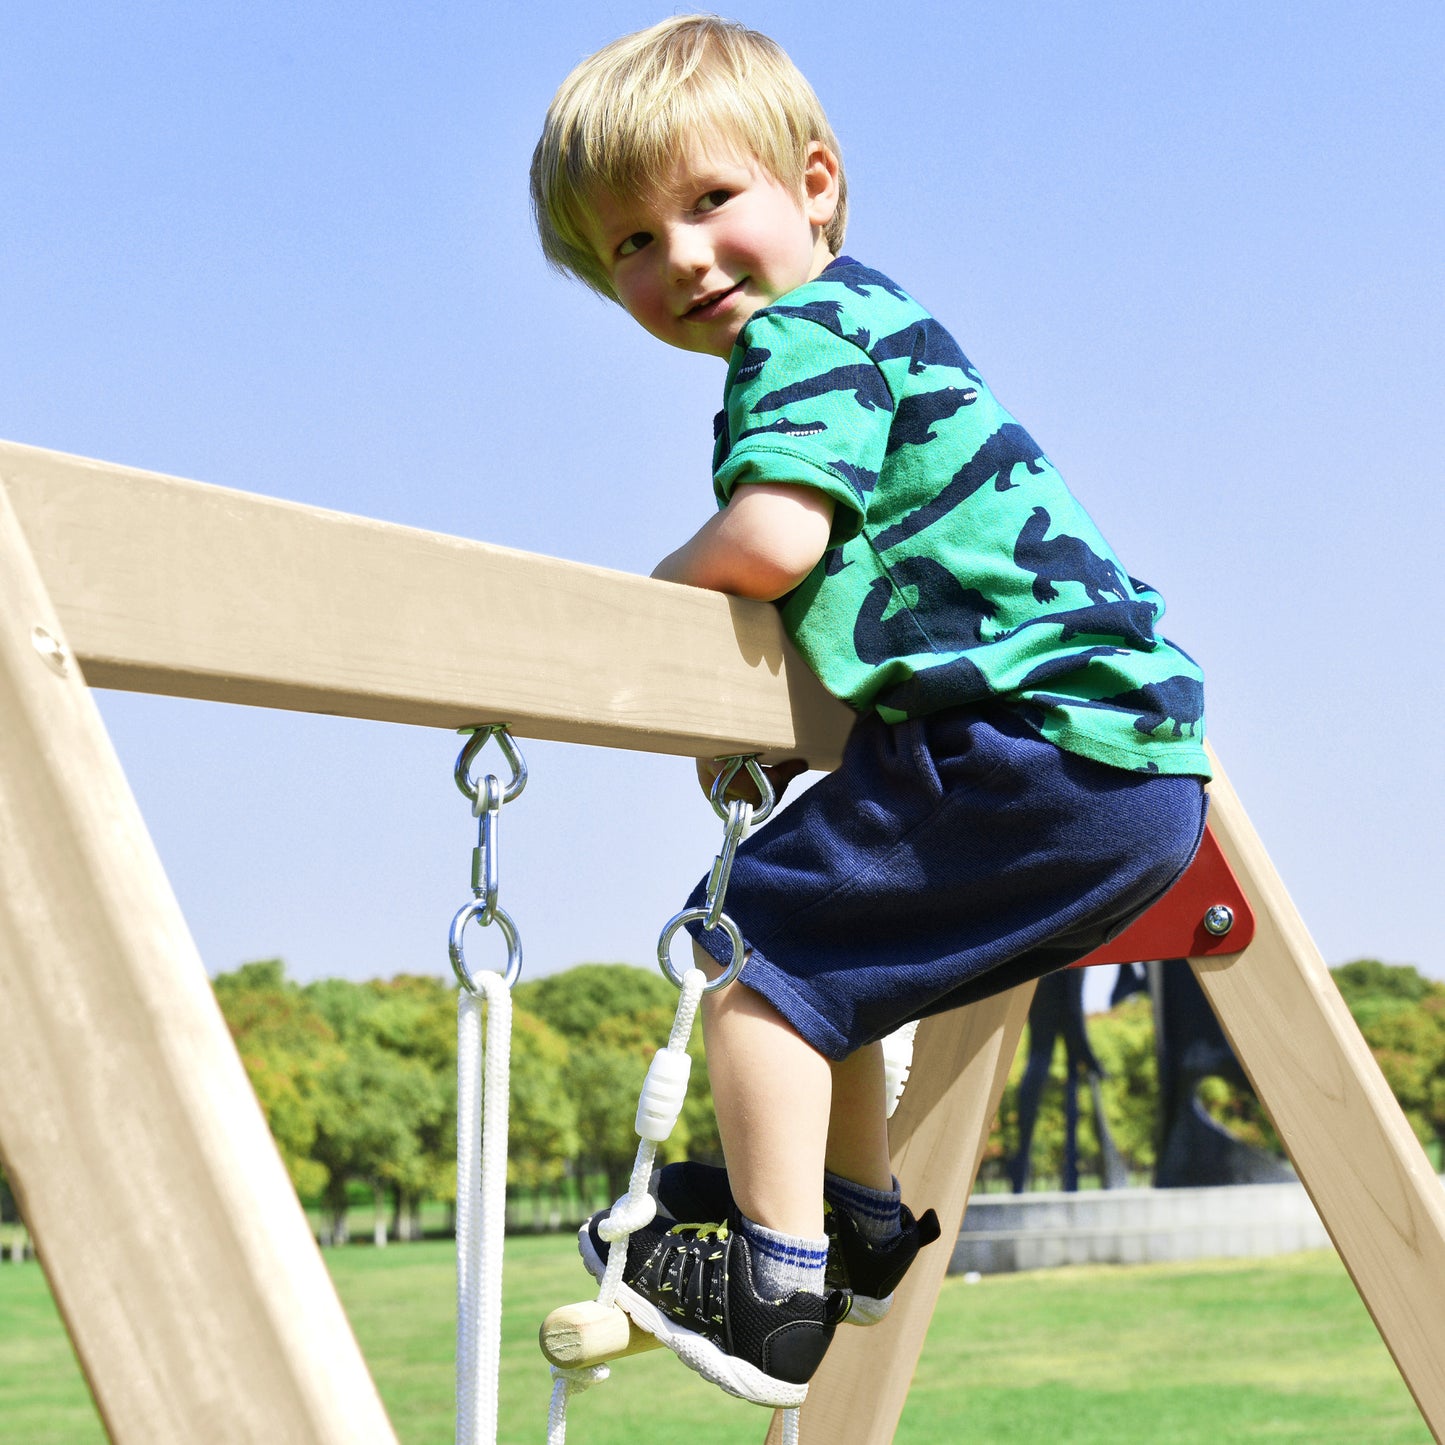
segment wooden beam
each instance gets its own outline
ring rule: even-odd
[[[9,443],[0,442],[0,474],[62,622],[91,685],[453,728],[490,720],[509,722],[518,735],[691,755],[760,750],[772,757],[803,756],[820,769],[835,766],[853,714],[827,694],[787,641],[774,606]]]
[[[938,1212],[942,1238],[921,1253],[897,1292],[892,1310],[879,1325],[868,1327],[840,1326],[827,1355],[810,1384],[799,1425],[804,1441],[828,1441],[835,1445],[887,1445],[893,1438],[960,1227],[966,1205],[1027,1017],[1036,985],[1030,982],[968,1007],[924,1020],[918,1032],[910,1080],[890,1126],[893,1166],[906,1201],[919,1212],[930,1206]],[[782,1445],[782,1412],[778,1412],[769,1428],[768,1445]]]
[[[211,992],[207,978],[11,508],[0,488],[0,1057],[0,1150],[109,1437],[123,1445],[394,1444],[395,1439]]]
[[[1211,805],[1211,826],[1256,912],[1257,932],[1248,949],[1234,957],[1190,960],[1193,971],[1277,1130],[1343,1261],[1437,1441],[1445,1440],[1445,1191],[1405,1118],[1235,793],[1216,760]]]

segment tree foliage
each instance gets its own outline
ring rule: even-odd
[[[409,975],[362,983],[332,978],[301,986],[287,979],[279,959],[250,963],[214,979],[216,995],[297,1191],[326,1208],[329,1237],[342,1240],[351,1189],[360,1185],[393,1202],[398,1234],[409,1237],[422,1199],[455,1200],[457,1005],[455,989],[437,978]],[[601,1170],[624,1187],[638,1143],[632,1129],[638,1095],[652,1052],[668,1038],[678,994],[660,975],[623,965],[590,964],[519,987],[514,991],[508,1150],[508,1185],[535,1192]],[[684,1114],[661,1156],[718,1155],[699,1037],[689,1046],[696,1065]]]
[[[456,990],[438,978],[409,975],[360,983],[332,978],[303,986],[289,980],[279,959],[250,963],[215,979],[215,992],[297,1192],[327,1207],[333,1234],[340,1238],[350,1191],[359,1185],[392,1202],[398,1234],[407,1238],[423,1199],[455,1199]],[[518,986],[514,993],[508,1181],[526,1191],[552,1190],[565,1180],[604,1172],[614,1198],[624,1190],[638,1143],[632,1128],[637,1100],[650,1060],[668,1038],[678,997],[672,985],[653,971],[617,964],[587,964]],[[1410,968],[1364,959],[1333,970],[1344,997],[1412,1126],[1426,1144],[1445,1146],[1445,986]],[[1100,1087],[1109,1128],[1132,1173],[1148,1175],[1155,1163],[1158,1097],[1151,1004],[1143,995],[1088,1020],[1091,1043],[1106,1073]],[[659,1157],[721,1160],[699,1029],[688,1044],[694,1066],[683,1115]],[[1200,1086],[1201,1102],[1235,1134],[1264,1148],[1279,1147],[1268,1121],[1250,1092],[1212,1078]],[[1060,1046],[1035,1133],[1035,1170],[1039,1177],[1059,1174],[1062,1165],[1064,1052]],[[1017,1088],[1025,1061],[1016,1062],[985,1157],[986,1168],[997,1169],[1017,1136]],[[1099,1154],[1087,1082],[1080,1086],[1080,1154],[1085,1168]]]

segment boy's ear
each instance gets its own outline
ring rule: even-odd
[[[805,215],[811,224],[825,226],[831,221],[839,203],[839,162],[833,151],[821,142],[815,141],[810,143],[805,159],[803,175],[803,198]]]

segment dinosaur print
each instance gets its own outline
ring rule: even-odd
[[[836,279],[856,294],[867,299],[869,287],[879,289],[903,302],[909,302],[907,294],[887,277],[876,271],[860,265],[849,258],[849,265],[841,267]]]
[[[1039,603],[1056,600],[1060,594],[1052,584],[1054,580],[1072,581],[1082,584],[1091,602],[1102,603],[1108,593],[1122,601],[1130,600],[1127,584],[1118,567],[1110,560],[1095,553],[1082,539],[1065,534],[1045,539],[1052,520],[1045,508],[1036,506],[1020,532],[1014,548],[1014,562],[1021,569],[1036,574],[1031,591]]]
[[[1157,610],[1154,604],[1141,601],[1104,603],[1060,612],[1053,612],[1026,621],[1000,637],[1012,637],[1029,627],[1048,626],[1061,626],[1060,642],[1068,643],[1082,636],[1117,637],[1144,651],[1152,650],[1158,641],[1152,629]]]
[[[886,454],[892,454],[906,445],[925,445],[937,438],[933,427],[975,401],[978,394],[975,388],[944,387],[939,390],[905,396],[898,405],[887,443]]]
[[[751,427],[739,433],[738,441],[758,435],[774,433],[789,436],[812,436],[827,430],[826,423],[819,421],[793,423],[785,417],[768,424]]]
[[[877,705],[911,716],[920,716],[943,708],[967,704],[990,696],[992,691],[983,672],[967,656],[955,656],[947,661],[920,671],[899,683],[886,686],[875,696]]]
[[[945,366],[960,370],[973,381],[981,385],[982,379],[949,332],[932,317],[926,317],[880,339],[870,352],[876,361],[909,357],[909,375],[919,375],[930,365]]]
[[[878,534],[874,544],[882,551],[901,543],[950,513],[992,479],[999,493],[1019,484],[1012,481],[1013,467],[1022,464],[1034,475],[1042,474],[1043,453],[1025,430],[1015,422],[1008,422],[987,438],[970,459],[930,500]]]
[[[982,642],[982,622],[996,616],[997,607],[975,588],[965,588],[947,568],[930,557],[920,555],[903,559],[884,576],[874,578],[854,624],[853,643],[858,657],[869,665],[916,653],[961,651]],[[885,621],[884,614],[903,588],[915,587],[919,596],[913,606],[899,606]]]
[[[1180,674],[1111,696],[1094,700],[1035,693],[1036,701],[1059,705],[1133,712],[1137,714],[1133,727],[1147,736],[1168,723],[1173,723],[1171,737],[1180,738],[1187,726],[1190,737],[1195,735],[1197,725],[1203,717],[1203,687],[1196,677]]]
[[[884,410],[891,412],[893,408],[892,397],[877,368],[869,363],[843,366],[804,379],[769,393],[756,401],[751,408],[754,413],[777,410],[795,403],[842,391],[852,391],[859,406],[866,411]]]
[[[871,496],[878,479],[878,473],[855,465],[845,460],[837,459],[829,463],[830,468],[844,478],[864,502]]]
[[[745,351],[734,374],[734,383],[752,378],[759,374],[765,364],[770,358],[772,353],[768,348],[750,345]]]
[[[818,300],[798,306],[777,305],[766,308],[766,314],[808,320],[820,325],[842,339],[849,341],[865,351],[869,349],[870,334],[865,328],[850,333],[844,330],[842,318],[843,303],[836,300]]]
[[[1095,659],[1128,654],[1128,649],[1111,646],[1094,646],[1083,651],[1049,659],[1029,672],[1019,684],[1019,691],[1032,691],[1053,679],[1080,671]]]

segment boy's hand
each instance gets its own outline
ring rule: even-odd
[[[776,764],[763,766],[762,770],[774,789],[776,800],[780,802],[790,782],[809,769],[805,759],[792,759]],[[740,768],[730,782],[723,801],[743,800],[757,806],[761,801],[760,792],[745,768]],[[723,768],[726,759],[698,759],[696,764],[700,787],[710,799],[714,782]]]

